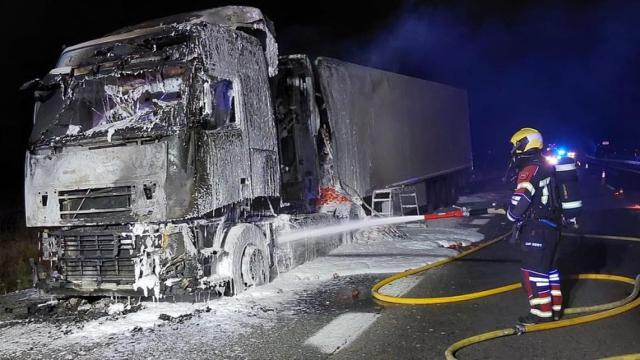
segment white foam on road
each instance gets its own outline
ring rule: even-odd
[[[491,219],[483,218],[478,218],[480,219],[475,219],[470,222],[470,224],[475,225],[483,225],[489,222],[490,220]]]
[[[332,354],[349,345],[354,340],[360,336],[363,332],[375,322],[379,315],[374,313],[346,313],[336,318],[327,325],[317,332],[305,342],[305,345],[313,346],[325,354]]]
[[[150,328],[166,322],[159,319],[160,314],[165,314],[174,317],[192,313],[196,310],[202,310],[206,308],[207,303],[176,303],[160,302],[158,303],[144,303],[144,309],[126,315],[115,320],[109,317],[105,317],[86,322],[84,326],[69,334],[68,339],[72,341],[78,339],[82,340],[97,339],[101,339],[114,334],[125,333],[131,330],[135,327],[146,328]]]
[[[404,224],[396,227],[407,236],[397,237],[388,235],[376,234],[375,229],[362,230],[368,235],[364,238],[357,236],[358,240],[352,243],[344,244],[332,251],[327,255],[302,264],[291,271],[280,276],[280,281],[287,283],[305,281],[323,281],[339,276],[348,276],[361,274],[384,273],[394,273],[403,271],[456,255],[458,251],[449,247],[465,246],[481,240],[485,237],[476,230],[462,227],[463,219],[444,219],[431,222],[430,226],[425,228],[424,224]]]
[[[465,226],[466,219],[445,219],[429,222],[426,228],[424,222],[397,225],[392,228],[369,227],[358,232],[351,243],[345,243],[326,256],[317,258],[278,276],[274,281],[266,285],[251,289],[235,297],[225,297],[204,303],[143,303],[143,309],[133,313],[111,316],[75,324],[71,323],[60,326],[53,323],[26,323],[0,328],[0,350],[0,358],[40,358],[46,353],[58,358],[65,354],[77,355],[91,348],[89,358],[134,358],[141,354],[163,354],[168,358],[193,350],[197,345],[190,342],[175,342],[173,338],[178,333],[187,339],[197,339],[206,332],[208,341],[220,344],[232,342],[234,338],[257,328],[264,328],[288,315],[299,294],[321,288],[325,281],[341,276],[393,273],[424,265],[457,254],[456,247],[482,240],[484,236],[476,230]],[[419,282],[420,276],[400,280],[384,287],[382,292],[400,297]],[[197,316],[181,325],[159,319],[160,313],[176,317],[197,312]],[[358,336],[350,327],[349,336],[336,337],[344,345],[336,345],[334,349],[342,348]],[[367,323],[359,317],[370,318],[375,314],[354,315],[356,319],[353,325],[358,330]],[[133,332],[134,328],[145,330]],[[172,330],[179,325],[179,330]],[[240,359],[243,354],[236,354]]]
[[[413,276],[410,276],[398,279],[382,287],[380,290],[381,293],[392,296],[399,297],[404,295],[414,288],[422,279],[422,276],[411,275]]]

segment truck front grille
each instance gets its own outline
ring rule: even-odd
[[[60,215],[62,220],[112,219],[123,220],[129,220],[131,216],[132,196],[133,186],[120,186],[117,187],[82,189],[63,191],[59,191],[58,194],[60,209]]]
[[[64,250],[63,264],[65,277],[70,281],[92,281],[97,283],[106,282],[113,282],[121,284],[132,284],[134,280],[134,266],[132,260],[136,246],[134,240],[130,237],[126,237],[119,234],[66,234],[61,236]]]

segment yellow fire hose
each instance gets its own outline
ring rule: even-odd
[[[628,354],[610,357],[608,357],[600,360],[639,360],[640,358],[640,353],[636,353],[634,354]]]
[[[575,277],[581,279],[616,281],[634,285],[633,292],[624,299],[605,304],[584,307],[568,308],[563,311],[565,315],[593,312],[593,314],[585,315],[568,319],[520,327],[502,329],[485,333],[460,340],[449,347],[445,352],[445,357],[449,360],[456,359],[455,352],[470,345],[495,338],[530,332],[547,330],[586,323],[614,316],[640,306],[640,299],[638,295],[640,291],[640,274],[634,279],[624,276],[601,274],[581,274]],[[409,298],[387,295],[380,292],[381,288],[396,280],[432,269],[469,255],[503,239],[512,233],[508,232],[463,252],[453,257],[445,259],[420,267],[395,274],[382,280],[374,285],[372,289],[372,294],[374,298],[384,302],[397,304],[416,305],[449,303],[475,299],[509,291],[522,287],[521,283],[516,283],[487,290],[452,296],[421,298]],[[562,234],[568,236],[582,236],[590,238],[600,238],[633,241],[640,241],[640,238],[590,234],[583,235],[573,234]],[[607,358],[619,360],[640,359],[640,353]]]

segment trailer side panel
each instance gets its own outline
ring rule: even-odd
[[[472,162],[467,97],[466,91],[454,87],[327,58],[317,58],[316,63],[317,77],[326,108],[326,113],[332,132],[336,169],[342,182],[364,196],[374,189],[402,182],[417,182],[424,179],[472,167]]]

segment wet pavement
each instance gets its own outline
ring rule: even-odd
[[[306,299],[313,299],[312,311],[292,322],[281,324],[265,333],[256,333],[245,338],[264,337],[269,340],[253,347],[259,352],[246,354],[250,358],[258,358],[267,354],[269,358],[404,359],[443,359],[445,349],[458,340],[489,331],[513,326],[517,317],[527,313],[526,295],[521,289],[491,297],[453,304],[414,306],[376,304],[368,301],[337,306],[339,294],[349,294],[349,288],[363,289],[361,295],[369,296],[367,289],[384,276],[357,276],[344,283],[339,281],[323,289],[307,294]],[[621,315],[592,323],[549,331],[502,338],[471,346],[456,353],[459,359],[571,359],[598,358],[629,353],[640,352],[640,308]],[[496,287],[520,280],[518,246],[505,240],[463,259],[421,275],[421,280],[404,296],[440,296],[464,293]],[[567,237],[562,240],[559,252],[559,261],[563,275],[591,272],[634,276],[640,272],[640,242],[635,242],[573,237]],[[614,190],[601,182],[598,173],[581,173],[586,208],[580,231],[635,236],[640,236],[640,212],[625,208],[635,201],[637,194],[633,183],[626,183],[625,197],[614,196]],[[380,317],[350,344],[330,354],[324,354],[305,344],[306,339],[345,311],[379,313]],[[630,285],[610,282],[565,280],[563,286],[569,307],[606,303],[626,297],[630,292]],[[481,228],[488,239],[508,229],[502,218],[497,217]]]
[[[211,333],[219,330],[208,315],[196,315],[180,322],[167,322],[166,326],[132,333],[125,336],[111,336],[103,342],[62,350],[52,358],[163,358],[286,359],[441,359],[447,346],[463,338],[514,325],[516,318],[527,311],[526,297],[522,289],[477,300],[442,305],[404,306],[379,303],[372,299],[370,289],[377,282],[390,274],[369,274],[339,277],[299,290],[291,300],[275,308],[258,305],[247,317],[255,317],[260,321],[248,322],[241,331],[232,333],[223,339]],[[640,308],[621,315],[589,324],[549,331],[502,338],[471,346],[456,353],[459,359],[591,359],[640,351]],[[518,247],[506,239],[462,259],[414,277],[405,296],[438,296],[458,294],[501,286],[520,280]],[[637,201],[640,191],[634,188],[638,183],[622,179],[614,187],[602,182],[597,168],[581,174],[586,209],[580,231],[594,233],[640,236],[640,211],[626,208]],[[608,273],[632,276],[640,273],[640,242],[594,239],[573,236],[562,239],[559,252],[560,269],[564,275],[589,272]],[[593,281],[564,281],[563,286],[568,303],[572,306],[599,304],[621,299],[629,294],[631,288],[627,284]],[[501,215],[475,222],[469,221],[465,226],[478,228],[489,239],[508,230],[509,226]],[[334,334],[338,345],[329,351],[313,342],[317,333],[330,340]],[[613,195],[620,186],[625,186],[624,196]],[[36,352],[32,357],[45,354]]]

